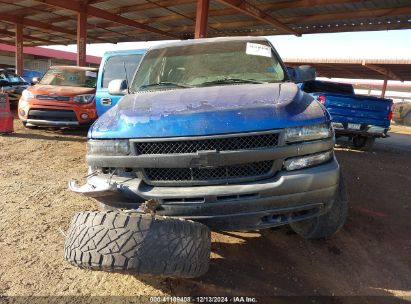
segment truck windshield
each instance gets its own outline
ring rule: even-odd
[[[54,68],[50,68],[46,73],[41,80],[39,84],[46,85],[67,86],[96,88],[96,82],[97,72],[93,70],[87,71],[89,70],[70,69]]]
[[[241,83],[256,83],[279,82],[284,81],[286,76],[283,68],[268,42],[263,40],[253,41],[240,40],[242,41],[221,41],[166,47],[149,51],[143,59],[133,81],[130,91],[135,92],[139,91],[208,86],[214,86],[229,85]]]

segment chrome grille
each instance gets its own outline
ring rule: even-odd
[[[145,168],[144,173],[147,179],[153,183],[162,182],[214,182],[219,183],[224,182],[237,181],[245,178],[248,179],[258,179],[267,177],[271,175],[274,162],[275,161],[272,160],[268,161],[264,161],[238,165],[230,166],[224,166],[213,168]]]
[[[271,148],[278,145],[278,133],[266,133],[268,134],[245,135],[229,137],[182,140],[178,140],[155,142],[136,142],[135,147],[138,154],[162,154],[195,153],[198,151],[214,150],[219,151],[228,151],[245,150],[265,148]]]

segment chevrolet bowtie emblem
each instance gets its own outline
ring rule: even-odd
[[[221,157],[219,152],[215,150],[209,150],[205,151],[198,151],[196,156],[193,157],[190,163],[190,167],[194,167],[211,168],[221,166]]]

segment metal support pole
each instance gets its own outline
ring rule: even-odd
[[[15,44],[16,48],[15,57],[15,70],[16,74],[21,75],[23,74],[24,65],[23,50],[23,25],[18,23],[16,24],[15,35]]]
[[[80,66],[86,66],[86,55],[87,33],[87,13],[84,11],[82,11],[77,13],[77,65]]]
[[[207,36],[208,26],[209,4],[209,0],[197,0],[196,18],[195,33],[195,39],[202,38],[206,38]]]
[[[386,75],[384,79],[384,81],[381,94],[381,98],[385,98],[385,95],[388,82],[388,76]]]

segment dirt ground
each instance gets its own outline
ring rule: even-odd
[[[15,134],[0,137],[0,296],[95,295],[229,295],[233,296],[296,295],[392,295],[400,298],[411,297],[411,149],[399,149],[380,139],[373,152],[357,152],[337,146],[337,156],[343,168],[350,199],[349,219],[341,232],[329,240],[305,241],[286,227],[248,233],[212,233],[212,258],[209,272],[199,279],[162,279],[84,270],[72,266],[63,260],[64,233],[72,216],[78,211],[97,209],[92,200],[72,193],[67,188],[67,181],[73,178],[81,181],[86,172],[85,159],[85,131],[28,130],[23,128],[19,121],[15,121]],[[411,128],[393,125],[393,135],[398,134],[404,137],[400,141],[411,142]]]

